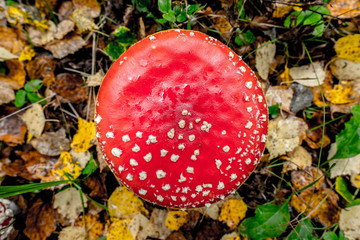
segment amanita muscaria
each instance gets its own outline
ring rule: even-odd
[[[234,51],[215,39],[199,32],[183,30],[170,30],[157,33],[142,40],[130,47],[110,68],[100,88],[97,101],[95,118],[98,142],[105,159],[114,173],[121,182],[139,196],[158,205],[179,208],[200,207],[218,201],[236,190],[247,178],[257,165],[264,149],[267,132],[268,117],[267,107],[260,84],[251,70]]]

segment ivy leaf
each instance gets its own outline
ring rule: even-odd
[[[318,237],[313,235],[312,232],[314,229],[312,224],[310,220],[309,219],[305,219],[305,220],[299,222],[299,223],[295,229],[290,234],[286,239],[287,240],[299,240],[297,239],[305,240],[309,240],[318,239]]]
[[[242,235],[255,240],[259,240],[270,237],[271,238],[278,237],[286,230],[290,216],[288,205],[288,201],[280,206],[276,205],[270,203],[259,206],[255,211],[255,216],[251,218],[248,218],[241,223],[239,227],[239,231]]]
[[[360,105],[356,104],[352,107],[351,113],[353,114],[353,118],[351,119],[346,123],[345,122],[345,127],[340,133],[336,135],[337,151],[335,155],[333,156],[331,160],[335,159],[339,159],[350,158],[360,154]]]

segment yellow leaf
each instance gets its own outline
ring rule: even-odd
[[[325,96],[331,103],[336,104],[345,104],[354,102],[354,99],[352,98],[353,94],[353,92],[350,86],[335,85],[334,88],[325,92]]]
[[[82,33],[96,29],[98,29],[98,27],[94,22],[94,21],[87,13],[84,9],[80,8],[77,9],[76,8],[72,14],[71,14],[70,18],[76,25],[80,33]]]
[[[240,222],[245,216],[247,211],[247,207],[245,203],[244,203],[242,199],[229,199],[228,201],[224,203],[221,209],[219,220],[220,221],[225,221],[226,223],[230,228],[234,228],[238,226]]]
[[[93,144],[93,139],[95,139],[96,130],[95,129],[95,123],[93,122],[88,122],[84,119],[78,118],[78,130],[77,132],[74,136],[71,145],[75,152],[84,152],[88,150]]]
[[[75,178],[77,178],[81,173],[82,169],[79,165],[78,163],[73,162],[72,156],[71,156],[69,152],[62,152],[60,155],[58,162],[54,165],[54,169],[51,170],[52,174],[53,175],[59,180],[68,179],[65,175],[66,173],[69,174]]]
[[[109,240],[120,240],[118,239],[125,240],[134,240],[130,231],[128,228],[128,226],[131,220],[129,219],[122,220],[114,218],[112,218],[112,222],[110,226],[109,227],[107,236],[106,234],[106,239]]]
[[[166,218],[165,223],[166,226],[171,230],[177,231],[182,226],[188,221],[188,213],[184,211],[169,211]]]
[[[352,185],[356,187],[356,188],[360,188],[360,174],[356,174],[352,176],[351,177],[351,181]]]
[[[17,25],[18,24],[23,24],[27,23],[28,24],[31,22],[30,19],[29,15],[21,9],[19,7],[15,6],[12,6],[7,9],[7,13],[8,21],[13,24]]]
[[[338,57],[351,61],[356,62],[360,62],[360,34],[356,34],[352,35],[349,35],[341,38],[337,40],[335,47],[335,51],[336,51]]]
[[[36,137],[40,137],[43,131],[45,124],[45,117],[42,108],[40,104],[36,103],[37,104],[34,104],[28,109],[25,112],[21,117],[24,122],[26,123],[29,133],[29,135],[32,135]]]
[[[290,71],[288,67],[288,62],[286,62],[285,69],[284,71],[280,76],[282,80],[282,81],[287,82],[285,83],[289,86],[291,83]]]
[[[108,200],[109,212],[109,213],[111,217],[122,218],[131,218],[135,216],[138,212],[141,212],[147,215],[148,211],[144,208],[143,202],[131,191],[125,187],[121,186],[117,188],[116,188],[114,192],[113,192]]]
[[[34,50],[29,46],[26,46],[21,52],[21,54],[19,58],[18,57],[19,61],[26,61],[26,60],[30,61],[36,54]]]

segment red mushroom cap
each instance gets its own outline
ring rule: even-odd
[[[251,69],[231,50],[219,41],[200,32],[183,30],[170,30],[154,34],[133,45],[112,65],[101,85],[97,101],[96,112],[97,135],[99,144],[105,158],[112,170],[122,183],[144,199],[162,206],[181,208],[200,207],[218,201],[234,191],[242,184],[257,165],[264,149],[267,132],[268,115],[266,102],[260,85]]]

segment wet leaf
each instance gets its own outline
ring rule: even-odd
[[[171,230],[177,231],[178,230],[188,221],[188,213],[184,211],[169,211],[166,218],[165,223],[167,227]]]
[[[64,129],[61,129],[56,132],[48,132],[44,133],[41,137],[34,139],[31,140],[30,143],[34,148],[38,150],[41,154],[49,156],[57,156],[61,154],[61,152],[70,150],[70,143],[68,139],[66,138],[65,131]]]
[[[335,47],[335,51],[336,51],[338,57],[341,58],[351,61],[356,62],[360,62],[360,45],[358,44],[353,44],[355,43],[359,43],[360,41],[360,34],[356,34],[352,35],[348,35],[337,40]]]
[[[70,54],[72,54],[76,52],[82,48],[86,43],[81,36],[74,36],[63,40],[57,40],[50,43],[45,46],[44,48],[48,50],[52,53],[55,58],[63,58]]]
[[[270,70],[271,65],[275,57],[276,50],[276,46],[275,43],[267,42],[265,42],[257,47],[256,56],[256,64],[255,66],[258,71],[259,74],[262,79],[267,80]]]
[[[23,144],[24,142],[25,136],[27,129],[25,124],[19,116],[15,115],[4,119],[0,121],[0,141],[4,141],[5,142],[10,146],[15,146],[19,144]]]
[[[74,136],[71,145],[75,152],[84,152],[88,150],[93,144],[94,143],[96,130],[95,129],[95,123],[93,122],[88,122],[84,119],[78,118],[78,128],[77,132]]]
[[[229,199],[222,205],[220,214],[219,219],[219,221],[222,221],[226,222],[227,226],[233,229],[237,227],[242,219],[245,217],[247,211],[247,207],[245,203],[244,203],[242,199]]]
[[[71,187],[55,194],[53,207],[65,218],[69,220],[75,220],[83,210],[80,192],[74,188]],[[87,207],[87,199],[84,194],[83,197],[84,203],[84,207]]]
[[[124,53],[126,49],[136,42],[136,38],[134,34],[127,28],[123,26],[121,26],[111,33],[112,36],[114,36],[114,39],[110,42],[108,44],[105,48],[104,51],[111,56],[112,59],[115,60],[123,53]]]
[[[129,224],[131,220],[130,219],[126,219],[122,220],[116,218],[112,218],[111,223],[108,230],[108,234],[106,235],[106,239],[109,240],[116,240],[120,239],[125,240],[135,240],[132,236],[132,235],[128,227]]]
[[[242,235],[255,240],[260,240],[269,237],[277,237],[281,235],[286,229],[289,223],[290,215],[287,201],[280,206],[269,203],[259,206],[255,211],[255,216],[250,218],[245,219],[239,226],[239,231]]]
[[[40,137],[43,131],[45,124],[45,117],[42,108],[40,104],[34,104],[34,105],[25,111],[25,113],[21,116],[22,120],[26,123],[27,127],[28,130],[30,134],[36,137]]]

